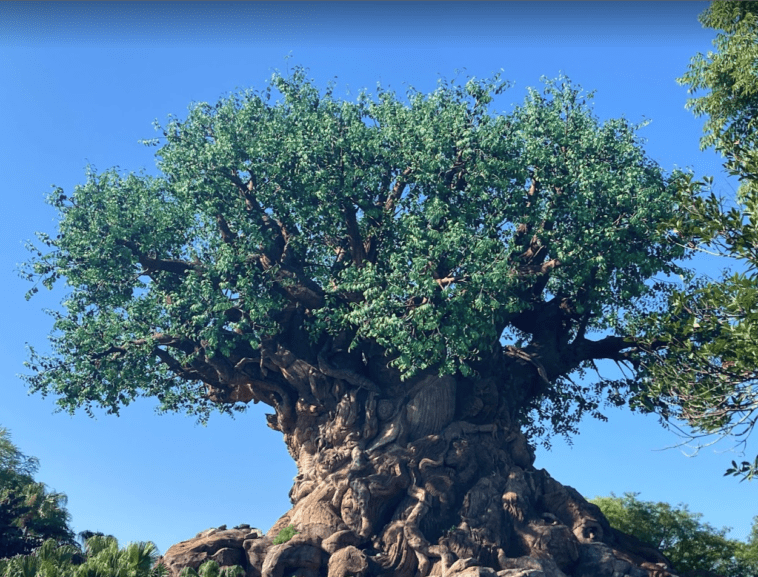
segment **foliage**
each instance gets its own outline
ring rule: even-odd
[[[699,19],[703,26],[720,31],[714,42],[715,52],[709,52],[705,55],[697,54],[692,60],[687,72],[678,82],[689,86],[689,92],[708,91],[704,95],[688,100],[688,106],[696,116],[707,116],[704,128],[705,134],[701,142],[703,148],[713,146],[727,158],[725,167],[742,181],[740,196],[744,199],[756,196],[758,183],[758,82],[758,2],[736,2],[715,1],[701,15]]]
[[[211,559],[206,561],[196,570],[190,567],[186,567],[179,573],[179,577],[241,577],[244,573],[244,569],[239,565],[221,568],[216,561]]]
[[[62,545],[52,540],[48,540],[32,554],[15,556],[9,559],[0,560],[0,576],[5,577],[165,577],[167,570],[163,565],[155,565],[159,555],[155,545],[151,542],[132,543],[119,550],[117,539],[111,536],[94,535],[85,541],[85,558],[76,546],[66,544]]]
[[[62,544],[74,544],[74,535],[69,527],[70,515],[65,508],[66,496],[62,493],[48,491],[44,484],[34,481],[33,476],[39,465],[36,458],[26,456],[12,443],[8,430],[0,427],[0,558],[29,553],[41,545],[46,539],[53,539]]]
[[[747,577],[758,574],[758,539],[758,516],[754,520],[751,536],[746,544],[726,537],[728,529],[717,529],[701,520],[702,514],[690,512],[686,505],[673,506],[662,502],[639,501],[636,493],[627,493],[622,497],[599,497],[592,500],[602,511],[614,528],[636,537],[646,544],[659,550],[671,561],[675,570],[683,575],[694,575],[700,572],[710,572],[726,577]]]
[[[9,482],[11,477],[18,476],[22,476],[30,478],[36,473],[39,467],[39,461],[34,457],[30,457],[25,455],[12,443],[9,431],[5,427],[0,427],[0,483],[4,485]]]
[[[699,18],[703,25],[720,31],[714,43],[717,52],[696,55],[680,82],[689,86],[690,93],[707,92],[687,104],[697,116],[707,116],[702,147],[713,146],[725,156],[725,167],[730,174],[739,177],[738,205],[730,208],[712,192],[698,196],[693,194],[712,184],[712,177],[698,183],[691,178],[682,183],[682,212],[673,222],[673,241],[691,248],[730,257],[742,265],[743,272],[727,273],[718,281],[702,279],[687,284],[672,296],[670,312],[653,318],[649,333],[654,340],[666,334],[667,347],[658,349],[648,366],[648,386],[642,402],[650,405],[655,400],[664,418],[684,420],[694,428],[693,436],[714,434],[734,436],[743,445],[758,421],[758,264],[758,128],[758,2],[713,2]],[[758,460],[733,462],[727,473],[749,479],[758,473]]]
[[[600,123],[592,114],[585,94],[566,78],[546,82],[543,93],[531,89],[522,105],[504,114],[490,114],[488,106],[507,86],[499,78],[467,81],[463,86],[445,82],[429,95],[410,89],[406,103],[380,86],[374,98],[363,92],[354,103],[335,99],[331,85],[322,94],[299,67],[289,78],[275,74],[265,91],[236,94],[215,104],[196,104],[185,121],[173,119],[162,129],[165,141],[157,152],[161,177],[88,170],[86,183],[67,194],[56,188],[49,201],[61,215],[58,235],[39,234],[45,252],[36,246],[23,274],[49,288],[63,278],[71,291],[55,318],[50,356],[32,350],[27,379],[32,391],[56,395],[61,409],[102,407],[112,414],[139,396],[156,396],[162,410],[184,410],[205,420],[212,410],[241,410],[240,397],[282,408],[282,396],[270,383],[266,362],[273,354],[300,355],[321,368],[319,355],[333,339],[356,367],[380,359],[405,380],[424,371],[483,376],[505,358],[537,366],[542,385],[512,388],[513,404],[534,433],[572,433],[583,414],[598,414],[605,393],[617,405],[640,383],[632,377],[586,385],[570,379],[572,373],[592,368],[595,358],[630,362],[637,324],[671,289],[655,276],[683,272],[676,264],[686,251],[670,242],[660,224],[674,218],[680,172],[668,176],[645,154],[633,124],[622,118]],[[591,333],[612,335],[593,342]],[[354,382],[370,387],[362,374]],[[280,378],[275,387],[292,387]]]
[[[289,525],[282,529],[273,540],[273,544],[277,545],[285,543],[292,539],[297,532],[293,525]]]
[[[750,566],[753,575],[758,575],[758,516],[753,518],[751,530],[746,543],[740,545],[738,550],[737,557],[743,561],[749,568]]]

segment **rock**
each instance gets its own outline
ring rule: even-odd
[[[522,536],[530,550],[541,556],[552,558],[560,570],[565,570],[575,564],[579,557],[579,542],[570,529],[565,525],[556,522],[544,521],[540,523],[530,523]]]
[[[648,572],[614,556],[612,549],[603,542],[581,543],[579,564],[572,573],[572,577],[648,577]]]
[[[362,540],[353,531],[347,530],[339,531],[322,541],[321,546],[324,551],[331,555],[346,546],[356,546],[360,544]]]
[[[233,529],[228,529],[223,525],[199,533],[193,538],[176,544],[170,547],[158,561],[167,567],[170,577],[177,577],[183,568],[190,567],[196,570],[207,560],[214,560],[222,567],[240,565],[247,571],[249,564],[245,546],[246,542],[253,542],[261,537],[262,533],[259,529],[251,529],[248,525]]]
[[[566,577],[565,573],[561,571],[555,562],[550,559],[537,559],[533,557],[504,558],[500,563],[502,570],[498,572],[498,577]]]
[[[245,555],[243,550],[239,548],[231,548],[227,547],[219,550],[214,554],[209,557],[218,563],[222,567],[232,566],[237,565],[244,566],[246,556]]]
[[[456,572],[448,572],[445,577],[498,577],[498,573],[493,569],[480,566],[473,566]]]
[[[310,570],[317,573],[322,561],[322,550],[314,546],[290,541],[279,545],[275,545],[269,548],[266,554],[261,573],[262,577],[285,577],[285,570],[288,570],[286,576],[293,575],[299,576],[303,574],[301,570]]]
[[[247,577],[260,577],[266,553],[267,548],[271,546],[271,541],[268,539],[256,539],[254,540],[248,540],[244,541],[243,546],[247,557],[246,572]]]
[[[353,531],[341,529],[337,531],[322,523],[298,527],[300,531],[285,543],[273,545],[274,530],[265,537],[262,531],[243,524],[229,530],[223,526],[200,532],[195,537],[172,546],[157,562],[167,567],[169,577],[177,577],[186,566],[196,570],[205,562],[213,559],[221,567],[242,566],[245,577],[367,577],[381,573],[374,559],[361,549],[367,542]],[[526,549],[532,552],[531,556],[507,557],[503,549],[498,550],[495,568],[480,566],[483,558],[467,555],[462,550],[455,553],[460,557],[445,569],[444,559],[440,559],[433,565],[430,577],[569,577],[673,577],[664,556],[648,554],[642,545],[636,546],[629,537],[610,530],[611,542],[589,541],[578,529],[587,526],[576,523],[574,531],[561,521],[572,520],[566,515],[558,516],[545,513],[541,518],[522,525],[521,538]]]

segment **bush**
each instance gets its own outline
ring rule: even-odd
[[[293,525],[289,525],[280,531],[274,539],[272,544],[276,545],[285,543],[292,539],[293,536],[298,533]]]

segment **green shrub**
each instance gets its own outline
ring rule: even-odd
[[[186,567],[179,573],[179,577],[241,577],[244,573],[244,569],[238,565],[221,568],[215,560],[210,559],[206,561],[196,570],[190,567]]]
[[[282,544],[288,542],[294,535],[298,533],[293,525],[289,525],[280,531],[274,539],[273,542],[274,545]]]

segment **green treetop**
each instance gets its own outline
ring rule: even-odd
[[[444,84],[427,96],[411,89],[406,104],[385,89],[348,103],[318,91],[300,68],[290,77],[275,76],[264,92],[248,92],[192,108],[186,120],[170,120],[157,153],[160,176],[89,171],[86,183],[67,194],[57,188],[49,199],[61,215],[58,235],[39,235],[44,245],[27,266],[27,275],[48,287],[64,278],[70,292],[56,313],[51,356],[31,355],[30,389],[56,395],[63,409],[100,405],[113,413],[139,396],[156,396],[163,410],[185,410],[205,418],[214,406],[224,411],[250,400],[285,407],[280,387],[293,387],[309,399],[308,378],[289,369],[298,358],[361,389],[390,387],[425,371],[482,377],[497,371],[500,361],[518,361],[534,368],[537,384],[512,388],[508,394],[522,418],[535,413],[544,428],[568,432],[584,411],[595,411],[604,389],[617,403],[637,380],[602,380],[596,387],[577,383],[568,376],[602,358],[634,363],[636,323],[670,290],[655,275],[681,272],[675,263],[685,255],[660,225],[676,216],[680,174],[667,175],[644,153],[633,124],[621,118],[601,123],[593,117],[580,90],[566,80],[548,82],[543,94],[531,89],[522,106],[507,114],[490,114],[488,104],[506,88],[502,81],[469,80],[464,86]]]

